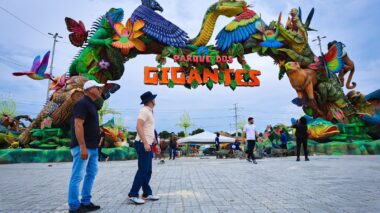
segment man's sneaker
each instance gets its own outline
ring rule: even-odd
[[[95,211],[101,208],[101,207],[90,202],[91,203],[87,205],[81,204],[81,205],[80,209],[85,210],[82,212],[86,212]]]
[[[252,162],[252,160],[248,158],[247,159],[248,162]]]
[[[299,159],[298,157],[296,161],[300,161],[300,157]]]
[[[305,158],[305,161],[310,161],[309,158]]]
[[[150,195],[147,197],[143,197],[143,199],[153,201],[158,201],[159,199],[159,197],[158,196]]]
[[[137,197],[129,197],[129,201],[137,205],[140,205],[145,203],[145,201],[144,200]]]
[[[254,163],[252,164],[257,164],[256,160],[251,161]]]

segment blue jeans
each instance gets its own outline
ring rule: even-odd
[[[170,154],[170,159],[173,159],[174,160],[176,156],[176,148],[171,148],[171,146],[169,150]]]
[[[139,141],[135,141],[135,147],[138,157],[138,169],[133,182],[132,187],[129,193],[129,197],[138,197],[140,189],[142,188],[143,192],[143,197],[148,197],[146,196],[152,195],[152,190],[149,184],[151,178],[152,172],[152,151],[146,152],[144,148],[144,144],[143,143]]]
[[[86,205],[90,204],[91,200],[91,193],[94,180],[98,170],[98,149],[87,149],[88,153],[88,159],[83,161],[80,157],[80,147],[78,146],[71,149],[71,153],[73,157],[73,163],[71,177],[69,185],[68,202],[70,210],[77,210],[80,206],[80,204]],[[84,180],[82,190],[82,198],[80,203],[79,199],[79,186],[84,177]]]

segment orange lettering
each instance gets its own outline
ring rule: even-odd
[[[157,85],[158,83],[158,73],[157,75],[158,69],[155,67],[144,67],[144,83],[146,84],[150,84]],[[152,77],[151,76],[152,71],[154,73]]]
[[[231,73],[235,71],[232,69],[226,69],[222,71],[224,72],[224,78],[225,86],[229,86],[231,81]]]
[[[180,67],[172,67],[171,69],[172,73],[171,78],[174,83],[178,85],[184,85],[186,81],[186,79],[183,69]],[[178,77],[178,73],[180,73],[180,77]]]
[[[203,72],[203,82],[205,83],[207,82],[209,78],[215,83],[219,82],[218,81],[218,69],[215,68],[212,73],[209,69],[204,69]]]
[[[244,81],[243,76],[246,72],[247,74],[247,71],[242,69],[238,69],[237,71],[236,69],[235,75],[235,79],[237,83],[238,86],[247,86],[248,84],[248,83]]]
[[[202,80],[200,75],[199,74],[197,69],[192,69],[190,72],[187,82],[189,84],[191,84],[193,80],[195,80],[200,84],[202,84]]]
[[[251,83],[250,81],[248,85],[251,86],[260,86],[260,80],[256,77],[261,75],[261,72],[257,70],[251,70],[250,73]]]
[[[161,69],[162,73],[161,80],[158,82],[161,84],[168,84],[169,80],[168,78],[168,74],[170,70],[170,68],[168,67],[164,67]]]

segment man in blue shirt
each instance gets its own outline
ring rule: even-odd
[[[239,150],[241,151],[240,144],[241,143],[237,140],[235,140],[235,142],[231,144],[231,148],[230,146],[231,149],[236,151]]]
[[[280,131],[281,135],[281,143],[280,148],[283,149],[287,150],[287,136],[284,130],[282,130]],[[287,153],[284,154],[287,156]]]
[[[216,151],[219,151],[220,147],[220,143],[219,136],[220,138],[220,133],[216,133],[215,143],[216,149]]]
[[[98,114],[99,106],[94,102],[101,101],[101,95],[103,91],[103,85],[91,80],[84,83],[84,97],[75,104],[73,108],[73,114],[71,124],[71,133],[72,131],[70,147],[73,158],[73,163],[69,187],[68,199],[69,209],[69,213],[76,213],[92,211],[100,209],[100,206],[94,205],[91,201],[91,193],[94,180],[98,170],[98,147],[100,139],[99,116]],[[79,186],[84,177],[81,202],[79,200]]]

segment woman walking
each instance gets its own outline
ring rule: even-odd
[[[297,153],[297,161],[300,161],[300,153],[301,145],[302,143],[303,147],[305,157],[305,161],[309,161],[308,155],[307,142],[308,137],[309,133],[308,132],[307,121],[305,117],[301,117],[298,122],[291,127],[296,129],[295,137],[296,135]]]
[[[170,138],[169,147],[169,151],[170,155],[168,156],[170,156],[169,160],[175,160],[176,155],[177,143],[177,139],[174,133],[172,133]]]

